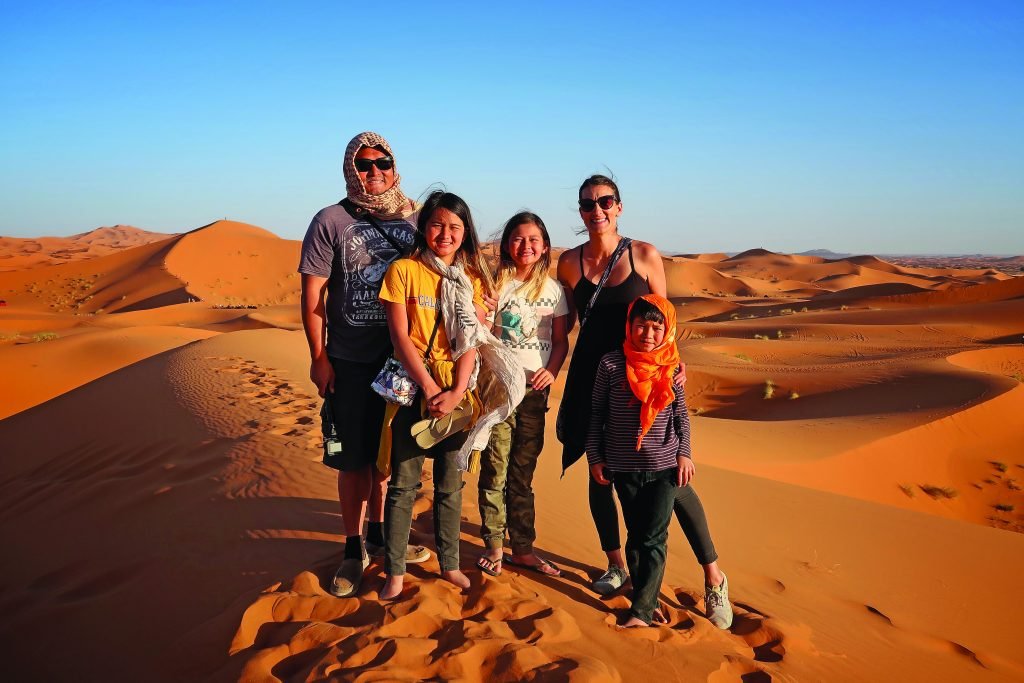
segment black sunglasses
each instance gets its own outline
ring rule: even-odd
[[[375,158],[377,159],[358,158],[354,159],[355,168],[360,172],[369,172],[374,165],[381,171],[386,171],[391,170],[394,166],[394,160],[390,157],[385,157]]]
[[[614,195],[604,195],[595,200],[591,199],[580,199],[578,203],[581,210],[585,212],[593,212],[596,206],[600,206],[604,210],[608,210],[613,207],[618,200]]]

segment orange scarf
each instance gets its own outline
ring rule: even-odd
[[[626,339],[623,344],[626,361],[626,376],[632,392],[641,401],[640,428],[636,449],[640,450],[643,438],[651,427],[658,413],[673,402],[675,395],[673,385],[673,375],[681,360],[675,340],[676,328],[676,315],[673,305],[665,298],[652,293],[638,297],[657,307],[665,318],[665,338],[659,346],[648,352],[637,350],[631,342],[630,315],[633,309],[633,303],[629,306],[626,323]]]

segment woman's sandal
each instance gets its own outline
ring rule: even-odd
[[[499,558],[494,560],[486,556],[480,556],[475,565],[483,572],[492,576],[500,576],[502,569],[502,563],[503,559]]]

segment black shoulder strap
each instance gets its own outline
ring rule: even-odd
[[[439,307],[436,311],[436,317],[434,326],[430,337],[428,343],[426,351],[424,355],[424,361],[428,360],[442,318],[442,314]]]
[[[591,310],[601,290],[609,278],[616,263],[626,249],[631,247],[631,239],[623,236],[610,257],[608,263],[595,289],[580,316],[580,328],[581,330],[589,316]],[[582,244],[580,248],[582,255]],[[581,278],[583,275],[581,268]]]
[[[379,221],[367,210],[353,204],[348,198],[344,198],[339,203],[346,211],[349,215],[358,220],[365,220],[385,238],[400,254],[404,255],[407,251],[407,247],[401,245],[380,225]]]

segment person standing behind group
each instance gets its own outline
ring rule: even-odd
[[[526,372],[527,394],[509,418],[494,427],[487,447],[482,454],[478,485],[482,537],[486,550],[476,564],[481,571],[494,576],[501,574],[506,529],[512,546],[508,564],[533,570],[551,576],[560,576],[560,570],[553,563],[538,556],[532,547],[536,537],[534,496],[531,484],[542,447],[549,390],[568,353],[566,325],[567,306],[561,286],[548,275],[551,263],[549,234],[540,216],[526,211],[516,214],[505,224],[500,242],[497,282],[497,304],[493,330],[505,345],[515,351]]]
[[[620,258],[614,265],[591,307],[587,309],[603,274],[623,239],[618,232],[618,219],[624,208],[616,182],[604,175],[593,175],[583,182],[578,193],[580,213],[589,237],[588,241],[561,254],[557,267],[558,279],[570,294],[570,331],[576,314],[585,315],[570,363],[562,400],[559,435],[563,443],[563,470],[577,461],[586,450],[586,436],[591,414],[591,392],[601,358],[607,353],[621,347],[626,338],[623,324],[629,304],[638,297],[650,293],[667,296],[665,275],[661,255],[653,245],[639,241],[625,242],[627,258]],[[702,504],[691,485],[677,489],[674,506],[675,514],[704,572],[706,615],[719,628],[728,628],[732,621],[726,578],[717,565],[718,556],[710,536]],[[594,590],[602,594],[611,594],[623,586],[627,577],[619,532],[618,512],[611,486],[599,484],[591,475],[589,479],[589,503],[602,548],[608,557],[609,567],[593,584]],[[677,381],[685,381],[681,372]]]
[[[384,310],[377,298],[385,268],[413,245],[415,206],[402,192],[392,149],[384,137],[369,131],[355,136],[348,144],[342,161],[347,194],[344,201],[320,210],[313,218],[303,241],[298,272],[302,274],[301,315],[311,357],[310,376],[320,396],[330,403],[331,415],[345,418],[335,422],[343,450],[336,460],[343,533],[346,538],[343,560],[332,581],[329,591],[340,598],[356,594],[369,556],[384,555],[383,519],[384,495],[387,478],[375,466],[385,403],[369,386],[391,351]],[[406,551],[406,562],[422,562],[429,559],[429,550],[411,545]],[[369,507],[368,530],[364,549],[361,529]]]
[[[386,579],[379,598],[392,601],[402,593],[408,556],[397,550],[408,545],[416,491],[420,489],[425,457],[432,456],[434,495],[433,507],[435,542],[443,578],[461,588],[469,588],[469,581],[459,566],[459,543],[463,481],[457,458],[469,435],[454,429],[454,410],[464,408],[476,364],[477,348],[470,348],[454,358],[452,329],[473,326],[485,316],[484,291],[492,291],[490,274],[482,255],[469,207],[458,195],[436,190],[425,200],[417,222],[414,251],[410,257],[397,260],[387,270],[380,291],[396,358],[420,389],[413,406],[398,407],[391,423],[390,478],[387,491],[384,517],[387,542],[384,568]],[[451,432],[441,435],[424,448],[411,431],[425,413],[431,418],[450,417]],[[446,300],[441,294],[452,289],[446,278],[452,278],[469,301]],[[438,419],[438,428],[446,422]]]

